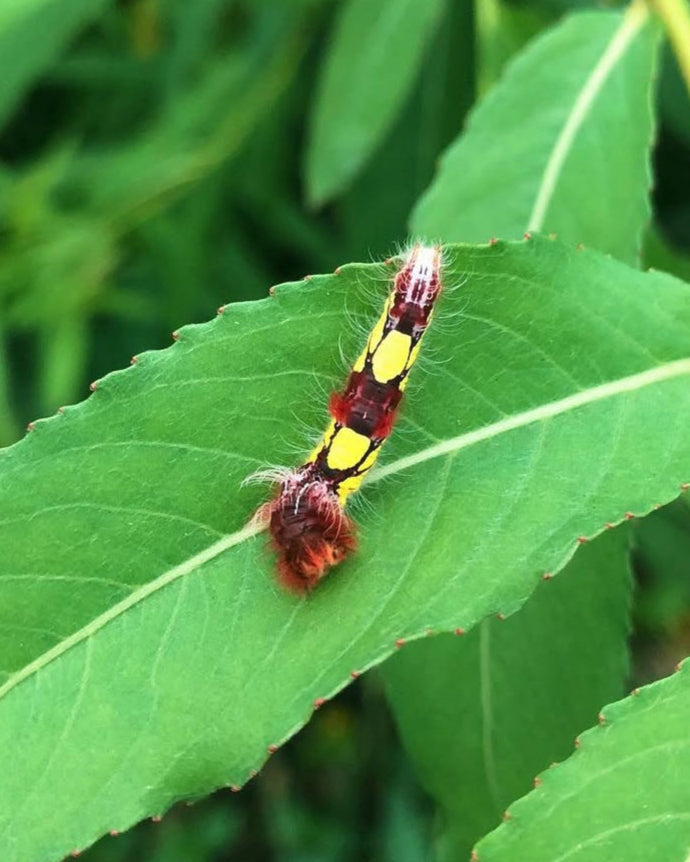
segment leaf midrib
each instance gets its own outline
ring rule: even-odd
[[[371,475],[366,484],[372,484],[389,476],[436,458],[451,454],[522,427],[548,420],[586,405],[638,390],[685,375],[690,376],[690,357],[663,364],[650,369],[593,387],[505,418],[433,445],[378,469]],[[22,682],[135,606],[142,601],[179,578],[192,573],[231,548],[259,534],[263,528],[251,522],[239,530],[226,536],[139,588],[47,651],[9,678],[0,688],[0,699]]]
[[[649,18],[649,13],[644,3],[634,0],[625,12],[621,23],[582,87],[578,92],[571,109],[550,153],[544,169],[526,229],[530,232],[537,232],[543,229],[545,217],[566,160],[572,149],[574,140],[588,113],[607,80],[609,75]]]

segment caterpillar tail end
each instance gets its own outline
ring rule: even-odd
[[[259,508],[254,518],[268,526],[271,545],[277,556],[278,581],[290,592],[304,594],[311,592],[332,569],[356,550],[355,526],[344,511],[336,494],[327,483],[302,474],[298,470],[283,481],[275,498]]]

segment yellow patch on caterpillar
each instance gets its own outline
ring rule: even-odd
[[[311,463],[315,462],[318,456],[321,451],[328,448],[333,438],[335,432],[336,424],[334,420],[331,420],[322,438],[310,454],[305,463]]]
[[[344,506],[348,497],[353,493],[357,491],[364,477],[356,474],[346,479],[337,486],[337,493],[340,504]]]
[[[357,491],[362,483],[366,475],[378,458],[380,447],[376,446],[369,454],[359,466],[357,473],[346,478],[338,487],[337,492],[341,505],[344,505],[349,495]]]
[[[348,470],[359,464],[365,456],[370,446],[369,438],[346,427],[340,427],[332,438],[327,455],[327,466],[334,470]]]
[[[372,363],[372,369],[375,379],[381,383],[386,383],[404,373],[408,369],[411,349],[411,336],[392,329],[380,343],[373,356]]]
[[[364,349],[355,362],[352,369],[355,372],[361,372],[364,368],[366,359],[369,353],[368,347]]]
[[[366,352],[373,353],[377,350],[381,343],[385,326],[387,322],[388,316],[389,303],[387,303],[385,308],[371,332],[367,344]]]
[[[422,342],[422,338],[420,338],[417,343],[412,350],[409,357],[407,365],[408,372],[417,359],[420,351]]]

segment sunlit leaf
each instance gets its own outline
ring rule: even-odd
[[[527,243],[448,247],[445,276],[448,289],[425,351],[429,368],[418,368],[408,392],[408,403],[378,472],[361,495],[371,509],[360,513],[361,550],[307,600],[283,594],[277,587],[263,539],[244,527],[262,491],[239,484],[262,463],[294,463],[310,444],[301,424],[317,430],[324,422],[323,398],[315,393],[342,374],[338,349],[353,356],[359,339],[346,331],[348,318],[370,319],[385,284],[381,266],[345,266],[342,273],[283,288],[263,302],[232,305],[211,324],[184,328],[171,350],[142,355],[134,368],[105,377],[87,402],[37,425],[25,440],[0,455],[0,652],[4,683],[0,689],[0,852],[6,862],[52,860],[183,799],[225,784],[243,784],[276,746],[308,720],[315,699],[330,696],[359,672],[385,659],[403,639],[473,625],[491,613],[510,613],[527,598],[544,571],[558,572],[579,545],[631,511],[639,515],[676,496],[690,460],[690,290],[670,277],[637,272],[597,254],[539,238]]]

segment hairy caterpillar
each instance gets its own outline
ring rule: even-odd
[[[272,546],[276,553],[279,578],[287,588],[302,593],[312,590],[330,569],[356,548],[354,525],[343,509],[349,495],[356,491],[377,459],[381,446],[392,430],[411,367],[415,361],[441,289],[441,247],[416,244],[411,249],[393,280],[393,286],[381,315],[368,337],[366,345],[353,367],[343,391],[332,394],[329,404],[331,421],[322,438],[305,463],[298,468],[270,472],[266,475],[279,483],[276,496],[257,510],[255,519],[268,527]]]

